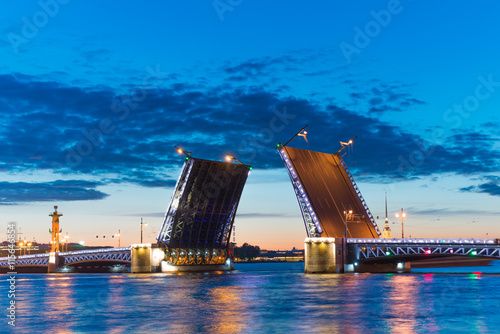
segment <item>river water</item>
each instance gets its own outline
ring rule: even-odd
[[[291,333],[500,333],[500,262],[488,267],[445,269],[435,269],[433,273],[424,273],[422,268],[413,274],[342,274],[308,275],[303,273],[303,263],[237,264],[236,271],[224,273],[174,274],[146,274],[142,275],[120,274],[46,274],[16,275],[16,327],[8,326],[6,315],[0,327],[0,332],[33,333]],[[8,285],[2,274],[2,308],[8,307]],[[460,270],[467,273],[452,273]]]

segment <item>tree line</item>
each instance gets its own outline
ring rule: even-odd
[[[251,260],[256,257],[260,254],[260,247],[258,246],[249,245],[248,243],[244,243],[241,247],[234,246],[234,254],[235,258],[238,258],[244,260]]]

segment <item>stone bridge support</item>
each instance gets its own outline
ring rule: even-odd
[[[161,262],[165,259],[165,255],[162,247],[156,244],[135,244],[131,246],[131,273],[142,273],[161,272]]]
[[[305,243],[305,273],[338,273],[343,271],[343,250],[342,239],[338,238],[306,238]]]
[[[46,272],[51,273],[56,273],[59,266],[59,254],[56,252],[51,252],[49,255],[48,271]]]

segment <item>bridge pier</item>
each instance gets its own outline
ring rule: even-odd
[[[196,265],[171,265],[167,263],[168,262],[163,260],[161,270],[163,272],[169,273],[176,272],[202,272],[225,271],[229,271],[234,270],[234,263],[232,259],[227,259],[224,264],[218,264]]]
[[[49,253],[49,258],[48,269],[47,273],[56,273],[58,269],[59,265],[59,254],[56,252],[53,252]]]
[[[131,273],[142,273],[161,272],[161,264],[164,259],[165,255],[162,248],[156,244],[153,245],[149,244],[135,244],[131,246]]]
[[[343,253],[342,250],[342,239],[328,238],[305,238],[305,273],[337,273],[342,272],[343,267],[342,258]]]
[[[352,250],[349,253],[349,245],[344,244],[344,238],[305,238],[305,273],[315,274],[330,273],[352,273],[356,272],[361,273],[365,272],[374,273],[407,273],[411,272],[411,266],[410,262],[401,262],[397,263],[391,262],[380,262],[364,263],[358,262],[353,255]]]

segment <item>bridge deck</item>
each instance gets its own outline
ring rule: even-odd
[[[500,259],[500,246],[496,239],[441,239],[437,238],[421,239],[379,239],[347,238],[347,246],[349,250],[349,258],[350,262],[359,261],[372,261],[376,260],[391,261],[391,259],[399,261],[409,261],[414,259],[455,256],[475,256],[496,259]]]
[[[344,212],[352,210],[353,214],[347,216],[347,237],[375,238],[380,235],[372,216],[353,179],[339,155],[324,153],[288,147],[280,147],[279,152],[287,167],[294,186],[301,188],[296,192],[300,202],[300,192],[304,190],[307,197],[306,201],[310,201],[312,213],[317,216],[320,226],[319,230],[321,237],[333,237],[337,238],[345,236],[345,216]]]
[[[129,263],[131,260],[131,247],[122,247],[120,248],[112,248],[92,249],[79,251],[63,252],[58,253],[62,265],[70,265],[74,263],[89,262],[114,262]],[[16,256],[14,261],[14,266],[47,266],[49,261],[49,253],[42,253],[44,254],[39,254]],[[0,259],[0,267],[5,267],[9,266],[9,257],[4,257]]]

